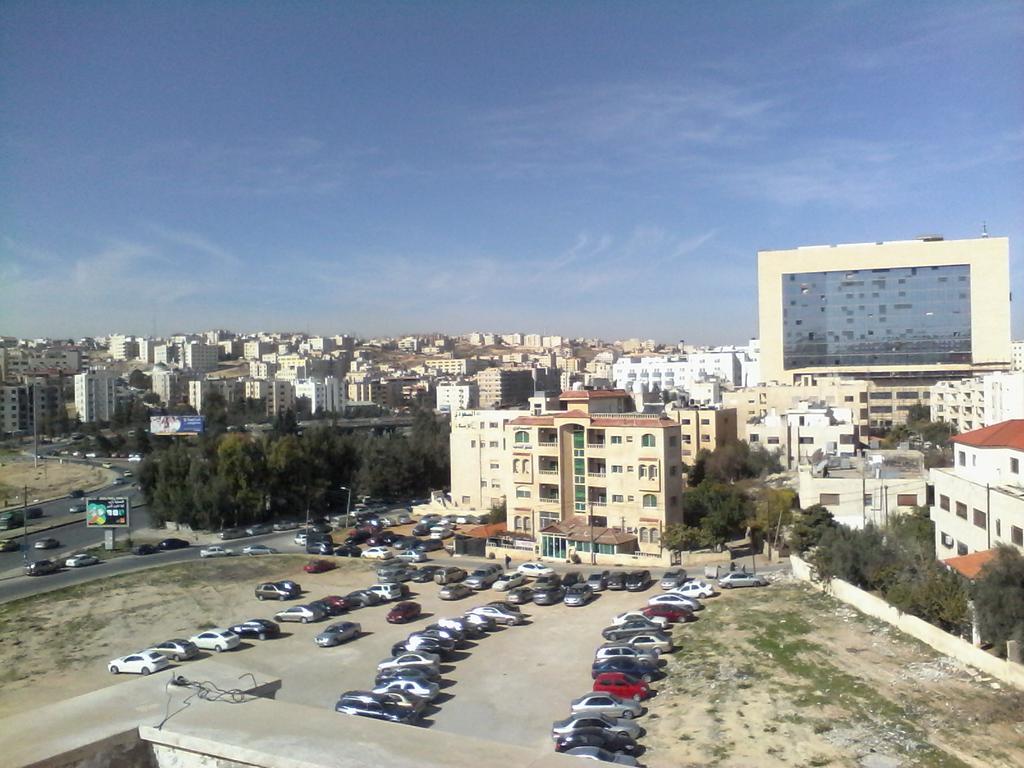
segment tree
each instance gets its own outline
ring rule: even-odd
[[[798,514],[790,534],[790,543],[796,552],[802,553],[817,545],[825,531],[837,525],[832,514],[826,508],[819,504],[815,504]]]
[[[128,380],[129,386],[135,389],[142,390],[150,390],[152,385],[150,377],[140,370],[134,368],[129,375]]]
[[[694,550],[712,546],[708,532],[702,527],[679,524],[673,524],[666,527],[662,540],[665,547],[671,551],[677,552]]]
[[[971,591],[980,632],[984,640],[995,645],[999,654],[1005,654],[1005,642],[1012,639],[1024,643],[1024,558],[1019,551],[1008,545],[1000,545],[994,558],[983,567]]]
[[[705,541],[711,546],[719,546],[725,543],[731,535],[741,532],[749,510],[749,500],[739,488],[707,479],[699,485],[683,495],[683,519],[688,525],[700,527],[704,532]]]
[[[747,525],[751,528],[752,534],[762,539],[774,540],[778,531],[792,523],[794,515],[794,506],[796,502],[796,493],[790,489],[786,488],[777,489],[764,486],[757,491],[753,506],[753,514],[747,521]]]
[[[231,501],[231,525],[235,526],[262,518],[265,511],[266,487],[266,467],[265,458],[259,444],[239,434],[225,434],[216,448],[216,475],[222,483]]]
[[[504,523],[507,519],[507,504],[505,499],[500,500],[502,501],[492,503],[488,516],[487,522],[491,524],[498,523]]]

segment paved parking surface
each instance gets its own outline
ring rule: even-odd
[[[590,665],[594,649],[603,642],[600,631],[616,613],[645,604],[646,597],[659,591],[655,585],[646,593],[604,592],[588,606],[577,608],[557,606],[522,606],[531,623],[497,630],[471,643],[454,662],[443,666],[444,687],[425,724],[441,730],[522,745],[550,745],[550,722],[568,716],[568,702],[591,689]],[[424,617],[405,625],[390,625],[385,621],[386,605],[357,609],[344,618],[359,621],[366,635],[335,648],[318,648],[312,638],[326,622],[282,625],[286,637],[264,642],[248,641],[233,662],[283,680],[277,699],[331,709],[341,691],[371,688],[377,663],[389,655],[392,644],[418,628],[446,616],[455,616],[474,606],[502,598],[502,594],[488,589],[462,601],[440,601],[436,584],[410,584],[415,600],[423,604]],[[335,572],[303,578],[308,599],[334,593],[341,594],[369,584],[372,573]],[[254,599],[240,608],[238,618],[269,617],[285,603],[262,603]]]

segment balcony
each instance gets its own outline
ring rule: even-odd
[[[587,443],[587,449],[601,449],[605,448],[606,443],[602,442],[596,443]]]
[[[539,440],[537,444],[540,447],[549,448],[558,446],[557,440]]]
[[[558,468],[542,468],[538,470],[538,474],[543,475],[558,475]]]
[[[608,474],[604,471],[597,471],[595,472],[588,472],[586,477],[595,478],[605,478]]]

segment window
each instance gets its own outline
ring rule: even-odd
[[[960,557],[968,554],[968,549],[967,545],[961,542],[957,542],[957,553]]]
[[[897,494],[897,506],[916,506],[917,504],[918,498],[916,494]]]
[[[678,444],[678,440],[676,436],[670,436],[669,439],[668,443],[670,447],[676,447]]]
[[[653,508],[657,506],[657,499],[656,495],[652,494],[644,494],[642,498],[642,504],[644,508]]]
[[[656,528],[650,528],[650,543],[660,543],[660,531]]]
[[[704,426],[710,425],[710,420],[708,419],[701,419],[700,422],[701,425],[706,425]]]
[[[529,488],[521,487],[516,487],[516,494],[517,498],[531,498],[531,491]]]
[[[804,445],[812,445],[814,442],[814,438],[809,436],[801,436],[799,439],[799,444]]]
[[[944,533],[940,533],[940,540],[942,545],[946,548],[952,548],[954,545],[954,541],[952,537],[948,534]]]
[[[987,516],[984,511],[977,509],[973,509],[973,523],[976,527],[983,528],[987,528]]]
[[[707,434],[702,434],[701,437],[701,442],[710,442],[710,436]]]
[[[1015,458],[1010,458],[1010,469],[1011,473],[1015,474],[1019,474],[1019,470],[1020,466],[1019,463],[1019,459]]]
[[[950,498],[946,495],[940,495],[940,508],[946,511],[950,511]]]
[[[476,440],[471,440],[471,448],[476,448]]]
[[[1018,546],[1024,546],[1024,529],[1017,526],[1011,526],[1011,539],[1012,543]]]
[[[470,502],[470,497],[468,496],[462,496],[461,499],[461,503],[467,506]]]
[[[767,439],[767,444],[772,445],[778,445],[780,441],[779,436],[769,436]]]
[[[863,502],[864,506],[871,506],[873,501],[873,495],[869,493],[865,493],[863,498]]]
[[[530,439],[529,431],[523,430],[516,430],[514,438],[514,442],[519,443],[528,443]]]
[[[611,444],[615,445],[622,444],[622,436],[614,435],[610,439]]]
[[[499,445],[498,441],[490,441],[489,443],[489,447],[492,448],[497,448],[500,446]]]
[[[633,467],[632,465],[628,465],[626,468],[626,470],[628,473],[632,473],[633,471]]]
[[[749,442],[754,443],[752,442],[757,442],[759,441],[759,437],[760,436],[755,433],[753,433],[749,435]]]
[[[611,468],[611,472],[614,474],[623,472],[623,468],[622,465],[612,465]]]
[[[655,447],[656,443],[655,435],[649,433],[643,435],[641,439],[641,447]]]
[[[957,458],[957,462],[959,466],[966,466],[966,455],[965,451],[958,451]]]
[[[489,424],[489,428],[494,429],[498,428],[498,423],[496,422],[490,422]]]
[[[522,530],[522,518],[519,516],[514,516],[514,530]]]
[[[670,465],[670,476],[674,477],[676,476],[678,471],[678,467],[676,465],[672,465],[671,467]]]
[[[656,465],[649,465],[648,470],[648,477],[651,479],[657,479],[658,475],[658,469]]]
[[[646,465],[639,465],[638,470],[638,477],[643,478],[647,477],[647,469]]]
[[[639,539],[640,543],[646,543],[649,541],[648,530],[647,528],[641,527],[639,530]]]
[[[625,498],[621,495],[612,494],[612,503],[623,503],[624,499]]]
[[[956,515],[961,518],[967,520],[967,509],[966,504],[960,502],[956,502]]]
[[[819,504],[824,506],[837,505],[840,503],[840,495],[837,493],[821,493],[819,497]]]

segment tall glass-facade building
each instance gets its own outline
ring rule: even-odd
[[[783,363],[786,370],[838,366],[860,367],[887,366],[917,366],[941,364],[968,364],[972,363],[971,270],[967,263],[916,267],[900,267],[787,273],[782,275],[783,329]]]

